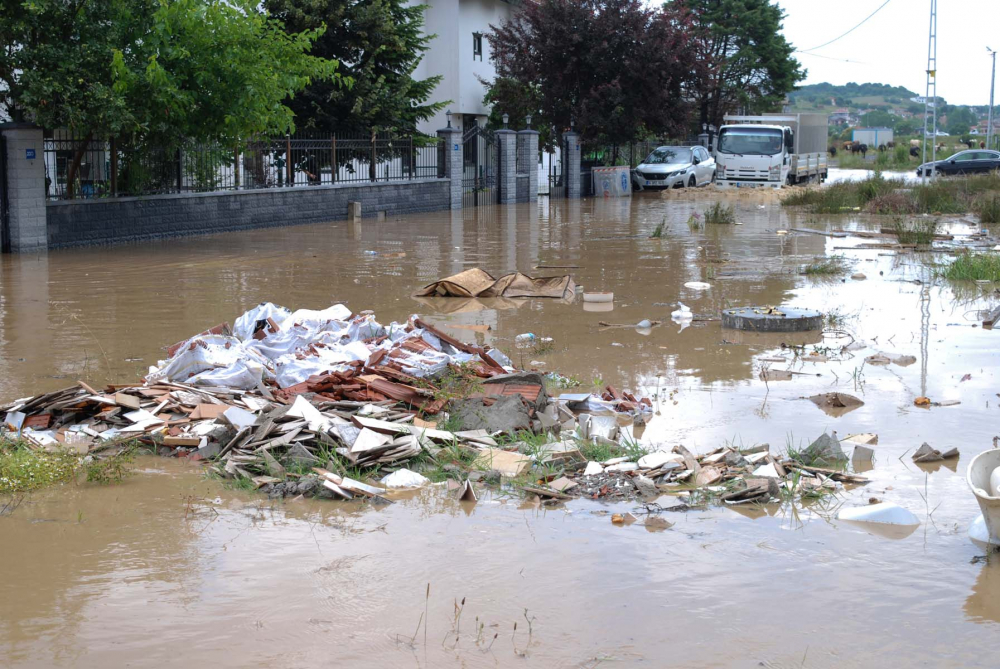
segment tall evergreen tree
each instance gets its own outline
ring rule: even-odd
[[[752,113],[774,110],[806,75],[793,55],[794,50],[781,32],[784,15],[780,7],[768,0],[668,0],[666,6],[687,15],[697,40],[695,65],[701,80],[691,92],[699,110],[699,124],[706,123],[721,125],[724,115],[741,107]]]
[[[410,4],[405,0],[265,0],[264,5],[273,16],[283,22],[286,30],[293,33],[326,26],[326,30],[313,45],[312,55],[340,62],[340,75],[354,79],[349,87],[326,81],[315,81],[293,99],[290,105],[297,115],[297,126],[331,132],[366,132],[374,128],[412,131],[418,122],[429,118],[445,107],[447,103],[427,103],[441,76],[418,80],[413,74],[433,36],[424,34],[424,5]]]

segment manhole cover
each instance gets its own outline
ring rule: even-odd
[[[814,310],[779,307],[756,307],[751,306],[722,310],[722,326],[726,328],[746,331],[769,332],[802,332],[822,329],[824,319],[823,314]]]

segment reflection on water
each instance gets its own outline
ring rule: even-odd
[[[415,494],[377,511],[330,503],[278,503],[230,494],[186,463],[150,459],[144,466],[159,470],[110,489],[72,486],[34,497],[0,524],[4,590],[0,599],[0,653],[12,666],[235,666],[587,666],[606,663],[693,666],[802,666],[914,666],[945,652],[955,666],[978,666],[996,634],[990,602],[1000,597],[994,565],[969,565],[977,550],[963,535],[979,510],[962,477],[969,458],[988,447],[997,425],[995,334],[975,327],[976,311],[994,301],[980,289],[931,285],[930,256],[858,248],[856,240],[780,230],[878,229],[878,220],[818,216],[737,200],[738,225],[689,230],[686,219],[711,204],[643,193],[630,200],[565,201],[410,217],[378,223],[314,225],[119,247],[0,258],[0,400],[61,387],[80,379],[132,381],[172,343],[267,300],[292,307],[320,308],[339,301],[399,321],[416,311],[436,322],[457,337],[506,349],[518,363],[573,376],[584,391],[601,382],[657,397],[643,440],[705,451],[725,443],[803,447],[824,431],[880,434],[870,484],[845,493],[834,504],[862,505],[872,496],[908,507],[923,523],[911,536],[890,540],[832,519],[836,508],[741,507],[670,514],[671,529],[616,528],[586,500],[549,510],[496,497],[464,509],[436,491]],[[540,275],[568,272],[588,290],[616,293],[611,312],[589,312],[581,304],[547,300],[417,300],[410,295],[429,282],[475,265],[497,275],[515,269]],[[791,304],[833,313],[844,335],[766,336],[722,330],[717,320],[697,322],[682,330],[668,318],[678,300],[710,320],[725,306]],[[867,280],[807,278],[799,271],[814,258],[842,254]],[[841,417],[827,416],[804,398],[831,391],[857,396],[865,405]],[[908,454],[925,441],[940,450],[959,446],[963,460],[934,467],[913,465]],[[522,357],[512,341],[522,331],[555,338],[554,351]],[[916,356],[920,365],[872,367],[863,358],[877,352]],[[454,621],[454,600],[467,599],[458,648],[441,642]],[[428,645],[409,643],[424,607],[426,583],[430,584]],[[484,653],[471,632],[477,614],[498,641]],[[598,326],[598,322],[634,323],[644,319],[665,321],[648,332]],[[918,395],[962,404],[925,410],[912,406]],[[789,380],[773,381],[762,370],[794,372]],[[709,281],[708,292],[684,288],[688,281]],[[663,239],[648,239],[653,227],[666,220]],[[949,231],[965,235],[974,228],[955,221]],[[523,609],[535,619],[529,643]],[[576,265],[571,269],[533,269],[539,265]]]

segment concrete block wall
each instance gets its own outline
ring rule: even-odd
[[[565,172],[566,194],[566,199],[579,199],[581,195],[581,151],[580,134],[570,131],[563,134],[564,163],[563,168]]]
[[[361,202],[362,217],[374,217],[381,212],[391,216],[450,209],[451,192],[449,179],[435,179],[352,185],[341,184],[299,188],[279,188],[245,191],[165,195],[108,199],[50,201],[44,206],[43,217],[48,219],[47,246],[53,248],[138,241],[170,237],[342,220],[347,219],[348,202]]]
[[[443,159],[444,163],[443,168],[444,177],[449,181],[449,209],[461,209],[463,196],[463,152],[461,131],[455,128],[447,127],[437,131],[439,141],[444,144]]]
[[[518,202],[517,195],[516,174],[517,148],[517,133],[511,130],[499,130],[497,134],[499,146],[499,166],[498,183],[500,191],[499,200],[500,204],[512,204]]]
[[[45,195],[45,173],[43,153],[43,131],[29,124],[8,123],[0,125],[0,131],[4,135],[6,146],[7,179],[5,184],[0,184],[0,188],[5,188],[9,206],[8,231],[11,252],[19,253],[43,250],[47,247]]]

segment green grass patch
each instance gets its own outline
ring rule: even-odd
[[[979,217],[981,224],[995,224],[1000,223],[1000,194],[991,194],[978,197],[975,202],[973,208],[974,213]]]
[[[937,230],[938,221],[933,219],[921,220],[908,222],[901,218],[896,218],[893,223],[892,228],[900,244],[914,244],[920,246],[926,246],[931,245]]]
[[[846,273],[848,269],[844,262],[844,258],[837,256],[832,257],[816,261],[804,267],[802,274],[809,276],[823,276],[840,275]]]
[[[651,235],[651,238],[658,239],[662,238],[666,222],[665,217],[656,227]]]
[[[123,444],[118,451],[103,457],[84,458],[72,451],[63,449],[52,451],[33,447],[25,441],[0,439],[0,494],[27,493],[60,483],[74,481],[83,474],[88,482],[103,484],[117,483],[133,473],[135,457],[139,448],[136,442]]]
[[[735,224],[735,212],[733,207],[717,202],[707,209],[704,214],[705,223],[711,225],[730,225]]]
[[[958,256],[938,274],[948,280],[963,281],[985,280],[1000,282],[1000,254],[995,253],[965,253]]]
[[[783,206],[803,206],[816,213],[834,214],[863,209],[869,213],[894,215],[905,214],[959,214],[984,208],[988,217],[995,215],[1000,219],[1000,202],[993,201],[1000,196],[1000,176],[992,174],[953,178],[938,178],[927,184],[910,185],[898,180],[884,178],[878,168],[873,175],[860,181],[842,182],[822,188],[797,189],[782,200]]]
[[[703,224],[702,218],[700,214],[696,213],[692,213],[687,220],[687,224],[690,230],[697,231],[701,229]]]

